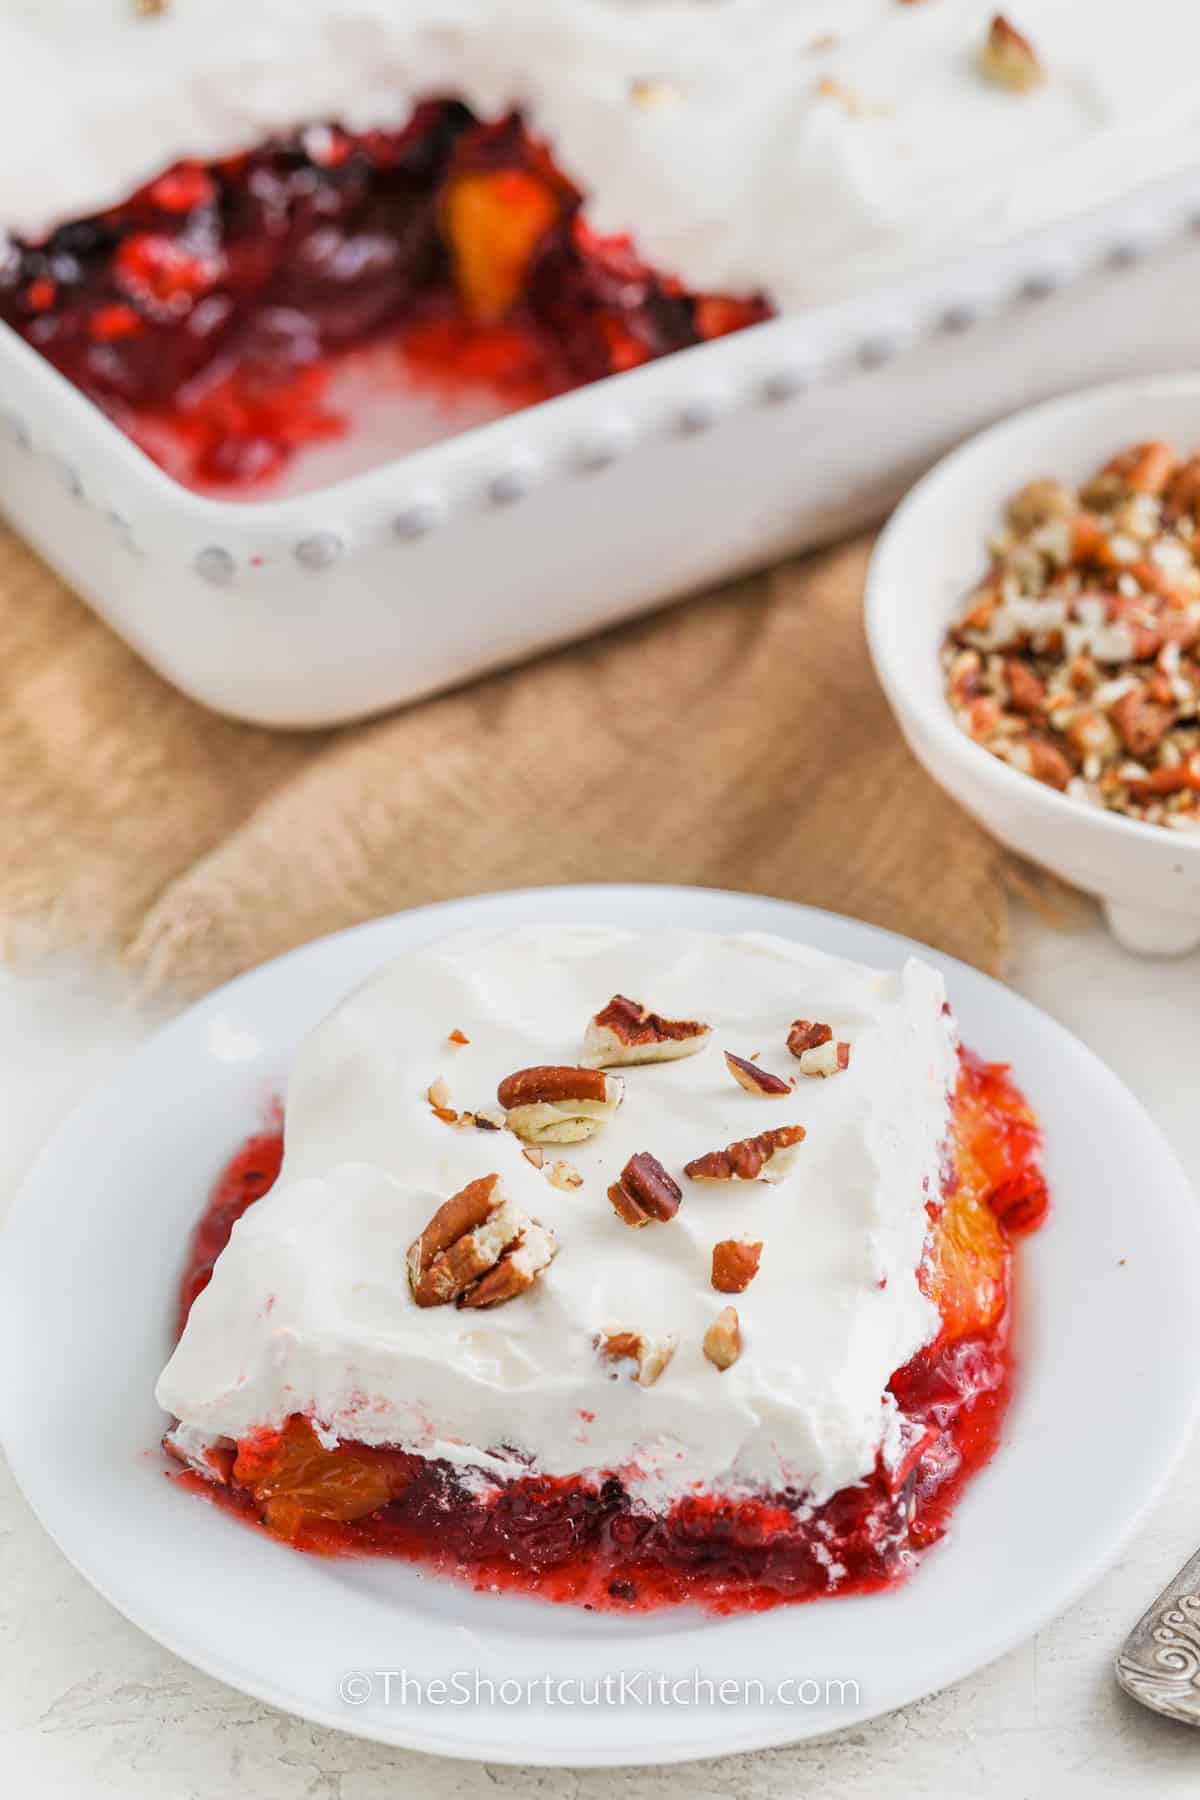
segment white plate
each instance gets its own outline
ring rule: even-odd
[[[152,1385],[168,1350],[182,1250],[212,1177],[280,1084],[299,1038],[340,997],[389,956],[462,927],[600,919],[624,925],[770,930],[879,965],[897,965],[911,947],[895,935],[785,902],[698,890],[603,887],[542,890],[454,902],[371,924],[292,953],[219,991],[163,1030],[59,1130],[34,1169],[15,1208],[0,1254],[0,1427],[16,1476],[49,1533],[90,1582],[145,1632],[208,1673],[285,1710],[368,1737],[443,1754],[520,1763],[588,1765],[668,1762],[783,1743],[858,1722],[959,1679],[1031,1634],[1111,1564],[1163,1487],[1188,1439],[1197,1400],[1194,1311],[1200,1276],[1198,1212],[1180,1167],[1141,1108],[1093,1054],[1023,1000],[965,966],[927,952],[945,971],[965,1039],[991,1059],[1010,1059],[1044,1122],[1054,1217],[1021,1252],[1018,1386],[1000,1451],[963,1497],[952,1533],[903,1588],[717,1621],[689,1611],[632,1620],[474,1592],[392,1562],[307,1559],[245,1528],[164,1478]],[[519,1706],[500,1682],[583,1682]],[[764,1684],[733,1704],[711,1699],[702,1678]],[[413,1700],[411,1681],[459,1675],[444,1699]],[[496,1684],[496,1702],[460,1703],[478,1671]],[[664,1701],[644,1697],[662,1676],[685,1684]],[[606,1675],[617,1692],[611,1705],[588,1702]],[[394,1671],[389,1702],[377,1671]]]

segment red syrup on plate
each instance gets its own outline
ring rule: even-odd
[[[515,115],[484,124],[453,99],[418,105],[404,129],[351,133],[328,123],[292,133],[218,162],[179,162],[106,212],[64,223],[41,240],[17,239],[0,263],[0,316],[170,470],[195,487],[251,487],[279,473],[298,451],[347,429],[328,398],[333,375],[366,346],[395,346],[395,381],[431,384],[449,394],[464,386],[486,387],[512,410],[769,317],[765,300],[694,294],[643,262],[626,237],[599,237],[585,222],[582,197]]]
[[[939,1205],[928,1204],[935,1224],[921,1282],[943,1313],[943,1332],[894,1375],[889,1386],[906,1421],[908,1451],[896,1468],[882,1466],[814,1510],[795,1491],[737,1500],[696,1492],[657,1515],[630,1498],[618,1476],[551,1478],[535,1474],[501,1483],[483,1498],[464,1488],[454,1467],[391,1448],[349,1443],[325,1450],[301,1415],[244,1439],[218,1457],[229,1485],[216,1486],[189,1471],[176,1478],[298,1550],[325,1555],[387,1555],[409,1560],[482,1589],[526,1594],[594,1609],[644,1611],[690,1602],[716,1613],[764,1610],[777,1604],[893,1586],[911,1571],[919,1553],[944,1535],[961,1490],[997,1448],[1011,1389],[1012,1239],[1040,1225],[1047,1209],[1036,1121],[1005,1069],[962,1052],[954,1112],[954,1168]],[[205,1284],[237,1218],[267,1191],[282,1158],[282,1132],[268,1131],[248,1140],[218,1180],[194,1237],[181,1287],[181,1320]]]

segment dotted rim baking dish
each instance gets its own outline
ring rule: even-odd
[[[1151,373],[1200,362],[1200,171],[1097,211],[880,291],[772,321],[498,420],[302,496],[239,503],[198,496],[173,482],[14,333],[0,326],[0,508],[69,583],[167,679],[219,711],[273,725],[323,725],[382,710],[632,615],[692,588],[829,539],[880,514],[918,470],[979,423],[1041,396],[1118,374]]]

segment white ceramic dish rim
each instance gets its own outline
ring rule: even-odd
[[[25,382],[43,383],[56,434],[83,441],[117,478],[109,515],[118,534],[198,564],[212,536],[291,536],[315,547],[309,567],[320,568],[322,545],[341,553],[340,521],[391,506],[400,536],[423,536],[431,509],[445,523],[445,493],[460,502],[480,467],[493,471],[485,493],[504,506],[522,494],[521,478],[558,460],[564,439],[574,442],[567,460],[577,468],[600,468],[658,429],[666,404],[669,427],[685,436],[710,429],[740,403],[776,405],[801,396],[815,384],[873,370],[933,337],[957,340],[975,324],[1011,305],[1035,305],[1047,295],[1104,269],[1115,275],[1183,235],[1200,233],[1199,170],[1145,186],[1126,197],[965,257],[952,258],[858,296],[784,315],[514,413],[301,495],[248,503],[194,493],[167,475],[84,395],[9,328],[0,326],[0,426],[27,449],[41,436],[41,422],[14,414],[6,403],[2,376],[6,358],[20,368]],[[43,446],[61,460],[71,448],[58,440]],[[228,580],[221,564],[207,579]],[[146,517],[130,518],[135,503]]]
[[[969,1651],[949,1631],[905,1666],[906,1680],[847,1717],[802,1721],[777,1713],[740,1720],[731,1713],[688,1715],[688,1728],[665,1727],[656,1739],[631,1754],[615,1725],[578,1756],[531,1741],[520,1731],[471,1742],[422,1728],[415,1731],[388,1715],[386,1731],[364,1717],[296,1693],[197,1641],[191,1619],[173,1620],[170,1609],[132,1603],[120,1584],[72,1547],[69,1503],[64,1511],[60,1492],[39,1492],[35,1466],[16,1444],[25,1437],[10,1389],[6,1438],[16,1474],[58,1545],[102,1594],[150,1635],[200,1668],[275,1706],[366,1738],[446,1754],[515,1763],[567,1766],[673,1762],[792,1741],[799,1736],[852,1724],[920,1696],[991,1661],[1067,1605],[1114,1560],[1162,1491],[1186,1446],[1200,1397],[1187,1353],[1191,1334],[1183,1310],[1172,1314],[1169,1294],[1155,1350],[1162,1356],[1163,1390],[1170,1389],[1169,1428],[1147,1453],[1144,1442],[1136,1459],[1137,1503],[1068,1538],[1068,1578],[1055,1561],[1050,1582],[1027,1583],[1019,1622],[979,1642],[979,1619],[962,1621]],[[13,1223],[26,1227],[49,1198],[55,1163],[67,1154],[72,1136],[87,1136],[126,1084],[151,1065],[162,1046],[196,1036],[201,1020],[236,1019],[239,1002],[252,1001],[255,990],[300,972],[308,959],[350,959],[357,976],[408,937],[424,942],[467,924],[505,925],[533,915],[567,919],[596,916],[644,925],[657,915],[711,929],[784,929],[829,942],[842,953],[876,955],[881,962],[893,962],[911,946],[891,933],[780,901],[707,889],[594,888],[529,890],[453,902],[366,925],[291,953],[229,985],[167,1027],[56,1133],[39,1160],[14,1209]],[[1105,1089],[1165,1186],[1160,1202],[1179,1231],[1160,1265],[1168,1287],[1200,1279],[1200,1242],[1193,1198],[1175,1159],[1140,1106],[1085,1047],[1019,997],[948,957],[934,957],[965,995],[974,987],[980,1004],[993,1006],[1008,1035],[1042,1034],[1056,1053],[1068,1049],[1087,1084]],[[7,1303],[0,1308],[0,1343],[8,1336],[9,1368],[28,1363],[16,1257],[11,1232],[0,1247],[0,1289],[8,1276]],[[784,1608],[735,1625],[746,1626],[787,1660],[787,1625],[797,1623],[795,1611]],[[598,1641],[612,1661],[626,1647],[644,1668],[656,1661],[644,1636],[617,1639],[601,1634]],[[702,1632],[665,1637],[668,1655],[684,1651]],[[917,1582],[875,1601],[894,1608],[916,1589]],[[227,1520],[187,1498],[188,1518]],[[1153,1219],[1153,1208],[1129,1215],[1131,1232]],[[959,1510],[963,1526],[979,1482]],[[819,1604],[798,1610],[815,1622]],[[839,1611],[860,1602],[840,1600],[828,1603]],[[952,1557],[952,1544],[938,1554]]]
[[[963,765],[974,778],[1003,794],[1021,798],[1028,806],[1045,810],[1048,815],[1087,821],[1093,830],[1129,844],[1145,844],[1148,838],[1161,841],[1164,828],[1105,809],[1090,807],[1016,770],[980,746],[958,727],[939,689],[937,700],[928,698],[906,680],[901,660],[893,654],[890,614],[898,587],[891,568],[896,543],[913,516],[925,511],[936,518],[944,491],[952,491],[973,458],[1011,440],[1014,446],[1014,485],[1019,485],[1023,471],[1036,472],[1027,450],[1038,429],[1127,395],[1132,400],[1152,400],[1155,395],[1194,390],[1200,420],[1200,371],[1178,373],[1091,386],[1026,408],[974,435],[941,459],[913,486],[890,518],[873,553],[865,590],[865,621],[869,652],[885,692],[915,718],[951,764]],[[1186,860],[1200,858],[1200,837],[1171,833],[1172,852]],[[998,527],[1007,495],[997,493],[995,513]],[[986,561],[986,546],[980,542],[980,567]]]

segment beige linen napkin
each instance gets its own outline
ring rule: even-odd
[[[318,733],[273,733],[223,720],[175,693],[111,635],[13,535],[0,530],[0,946],[10,958],[81,947],[121,961],[149,986],[191,996],[270,956],[329,930],[415,904],[492,889],[563,881],[663,881],[754,890],[818,904],[893,928],[995,971],[1004,953],[1004,854],[923,775],[904,746],[869,667],[860,619],[865,541],[785,565],[379,721]]]

